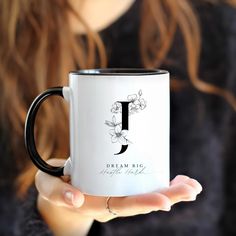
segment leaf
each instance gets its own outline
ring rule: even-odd
[[[126,139],[127,143],[128,144],[132,144],[132,142],[130,140]]]
[[[140,89],[138,93],[140,97],[141,95],[142,97],[142,90]]]
[[[110,127],[114,127],[115,125],[110,121],[106,120],[105,123],[107,125]]]
[[[112,120],[113,124],[116,125],[116,119],[115,115],[113,115]]]

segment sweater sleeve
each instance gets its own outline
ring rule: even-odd
[[[53,234],[45,222],[42,218],[38,210],[36,205],[37,197],[37,191],[35,187],[31,187],[28,192],[27,198],[23,200],[19,206],[19,208],[17,216],[18,220],[15,227],[14,232],[15,230],[14,235],[17,236],[53,236]],[[92,236],[94,235],[98,236],[102,235],[102,231],[101,225],[99,222],[95,221],[94,222],[88,234],[88,236]]]
[[[222,224],[224,231],[224,235],[236,235],[236,182],[236,173],[235,169],[236,163],[235,155],[236,149],[236,112],[232,109],[228,114],[228,118],[226,122],[225,129],[225,150],[224,157],[226,161],[225,170],[225,180],[224,178],[225,186],[225,209],[224,214],[222,218]],[[236,9],[225,9],[226,13],[226,22],[225,20],[226,27],[229,27],[229,35],[227,43],[228,50],[229,66],[228,64],[229,77],[227,86],[234,94],[236,97],[236,65],[235,61],[236,57]]]
[[[232,112],[228,120],[227,135],[225,140],[225,144],[227,148],[224,157],[226,159],[225,172],[224,184],[225,200],[225,206],[224,213],[222,219],[222,224],[225,235],[236,235],[236,184],[235,186],[236,180],[236,173],[235,169],[236,163],[235,154],[236,150],[235,146],[236,138],[236,126],[235,119],[236,121],[236,116],[235,112]]]
[[[15,230],[15,235],[18,236],[53,236],[52,232],[51,231],[48,227],[47,225],[42,218],[38,210],[36,205],[37,203],[37,191],[35,187],[31,187],[28,192],[28,194],[26,198],[19,205],[18,215],[18,219]]]

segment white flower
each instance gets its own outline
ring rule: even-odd
[[[112,144],[113,143],[114,143],[118,142],[123,145],[127,145],[129,142],[130,141],[126,138],[127,134],[127,130],[123,130],[121,129],[121,125],[118,125],[113,128],[115,129],[111,129],[109,133],[110,133],[111,137]]]
[[[146,108],[146,101],[142,98],[140,99],[139,100],[139,108],[142,110]]]
[[[138,99],[137,95],[135,94],[131,94],[133,95],[128,95],[127,98],[128,101],[133,103],[134,102]]]
[[[105,124],[108,126],[113,128],[110,131],[111,139],[112,143],[114,143],[118,142],[123,145],[126,145],[132,143],[126,138],[128,130],[122,130],[122,127],[121,122],[117,122],[116,119],[115,114],[114,116],[113,114],[112,121],[105,120]],[[146,101],[142,98],[141,98],[143,94],[142,95],[142,90],[140,89],[137,94],[132,94],[127,96],[127,100],[129,103],[129,115],[137,113],[141,110],[145,109],[147,105],[146,106]],[[111,112],[114,114],[121,113],[122,111],[122,106],[120,102],[116,102],[112,105]]]
[[[135,113],[139,111],[138,110],[137,104],[131,103],[129,105],[129,113],[130,115]]]
[[[111,112],[114,113],[120,113],[121,111],[121,103],[117,102],[116,102],[112,105]]]
[[[111,127],[114,127],[121,124],[121,122],[116,122],[116,118],[115,115],[113,115],[112,120],[113,121],[109,121],[107,120],[106,119],[105,124]]]

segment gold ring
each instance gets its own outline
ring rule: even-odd
[[[108,197],[106,200],[106,208],[109,212],[110,213],[113,215],[117,216],[118,214],[112,210],[111,209],[109,205],[109,200],[110,202],[111,197]]]

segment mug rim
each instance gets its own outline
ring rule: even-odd
[[[69,74],[76,75],[87,75],[106,76],[112,76],[116,75],[121,76],[138,76],[153,75],[168,74],[168,71],[160,69],[154,69],[136,68],[106,68],[102,69],[85,69],[74,71],[69,72]]]

